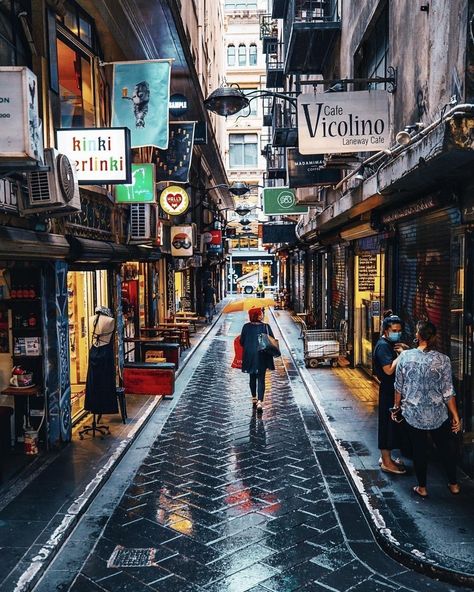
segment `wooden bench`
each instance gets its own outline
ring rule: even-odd
[[[125,363],[123,371],[123,385],[126,394],[135,395],[147,395],[168,397],[172,397],[174,393],[175,383],[175,365],[172,363],[152,363],[135,362],[131,363]]]

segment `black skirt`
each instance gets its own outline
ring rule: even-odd
[[[84,409],[94,414],[113,414],[118,413],[118,400],[116,394],[116,385],[114,360],[113,339],[109,344],[99,347],[92,346],[89,353],[89,363],[87,377]]]

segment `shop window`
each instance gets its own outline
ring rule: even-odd
[[[230,68],[231,67],[235,66],[235,60],[236,56],[235,47],[234,45],[229,45],[227,49],[227,64]]]
[[[58,69],[60,104],[61,120],[61,127],[67,128],[76,127],[92,127],[95,123],[95,114],[91,57],[76,48],[69,45],[58,36],[57,43]]]
[[[388,2],[371,28],[369,34],[358,50],[355,57],[355,68],[359,78],[387,77],[387,73],[389,45],[389,21]],[[386,89],[386,83],[363,84],[360,89]]]
[[[231,168],[242,167],[257,167],[257,134],[230,134],[229,139],[229,162]]]
[[[251,44],[249,48],[249,66],[253,66],[257,65],[257,48],[256,44]]]
[[[30,2],[26,0],[21,1],[15,0],[2,0],[0,3],[0,66],[31,66],[31,52],[24,36],[22,26],[17,16],[20,12],[26,12],[28,16],[31,12]]]
[[[58,16],[58,19],[67,30],[77,37],[86,45],[90,48],[94,48],[94,37],[93,33],[94,29],[92,19],[74,3],[68,2],[65,5],[65,13],[62,18]]]
[[[238,65],[241,66],[245,66],[247,62],[247,50],[245,45],[244,44],[240,44],[238,50]]]

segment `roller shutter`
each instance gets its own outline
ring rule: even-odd
[[[398,264],[397,275],[394,279],[397,287],[397,312],[405,322],[405,329],[410,340],[414,337],[416,321],[423,319],[432,321],[438,328],[438,345],[443,352],[449,353],[450,323],[451,311],[450,269],[451,237],[452,227],[460,223],[460,211],[455,208],[447,208],[398,224]]]
[[[342,320],[346,319],[347,301],[347,296],[348,292],[347,285],[347,247],[339,245],[333,245],[331,252],[330,287],[330,295],[332,324],[333,328],[338,329]]]

